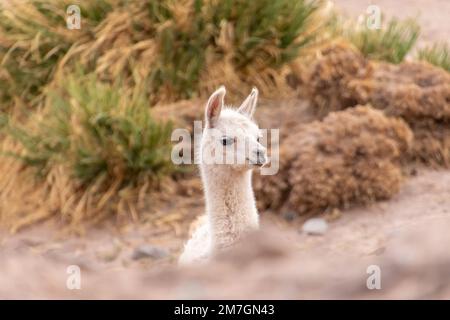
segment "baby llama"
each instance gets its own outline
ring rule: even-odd
[[[205,111],[205,128],[203,132],[200,149],[200,171],[204,188],[206,207],[206,213],[190,239],[186,244],[184,250],[179,259],[179,264],[187,264],[207,260],[213,253],[231,246],[246,233],[259,228],[259,219],[251,183],[252,169],[263,166],[266,162],[266,148],[259,143],[260,137],[259,128],[252,120],[258,97],[258,91],[255,87],[238,109],[224,107],[225,87],[222,86],[212,94],[207,103]]]

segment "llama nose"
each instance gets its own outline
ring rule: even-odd
[[[261,150],[257,150],[256,152],[257,164],[258,164],[262,165],[266,163],[266,159],[265,152]]]

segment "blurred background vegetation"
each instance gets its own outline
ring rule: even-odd
[[[11,0],[0,5],[0,138],[3,142],[1,157],[20,161],[27,169],[32,167],[37,179],[46,179],[55,167],[63,166],[67,175],[81,185],[77,190],[87,190],[89,185],[103,183],[106,191],[113,181],[119,181],[120,188],[135,184],[144,176],[152,181],[177,172],[170,161],[170,135],[172,124],[153,119],[152,108],[183,99],[203,97],[223,83],[232,95],[239,96],[256,84],[264,97],[276,98],[291,89],[286,80],[289,74],[297,72],[305,57],[314,56],[323,44],[340,38],[358,49],[368,58],[396,63],[402,62],[411,51],[421,31],[414,19],[383,21],[383,29],[370,30],[339,14],[325,1],[301,0],[262,0],[258,1],[236,0],[111,0],[85,1],[81,2],[81,30],[69,30],[66,26],[66,8],[72,1],[60,0]],[[420,49],[416,57],[449,71],[450,60],[446,43]]]

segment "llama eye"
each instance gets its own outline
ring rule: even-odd
[[[222,137],[221,140],[223,146],[230,145],[234,142],[234,139],[229,137]]]

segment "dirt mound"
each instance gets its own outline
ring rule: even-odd
[[[450,124],[450,74],[425,62],[405,62],[399,65],[377,62],[370,62],[354,49],[342,45],[324,48],[321,52],[322,56],[313,64],[305,77],[306,92],[314,108],[320,115],[324,115],[332,111],[345,109],[360,104],[369,104],[378,109],[382,110],[389,116],[395,116],[403,118],[413,130],[415,137],[414,145],[409,154],[409,159],[418,160],[432,166],[441,165],[449,167],[450,163],[450,131],[446,129]]]
[[[255,182],[255,188],[260,207],[264,209],[270,208],[277,209],[283,206],[300,214],[320,212],[327,208],[345,207],[355,203],[365,203],[375,200],[388,198],[398,191],[402,177],[400,167],[397,160],[409,149],[412,141],[412,133],[402,120],[385,117],[383,113],[368,106],[359,106],[348,110],[330,113],[323,121],[317,121],[304,125],[282,142],[280,150],[280,171],[277,175],[258,177]]]

